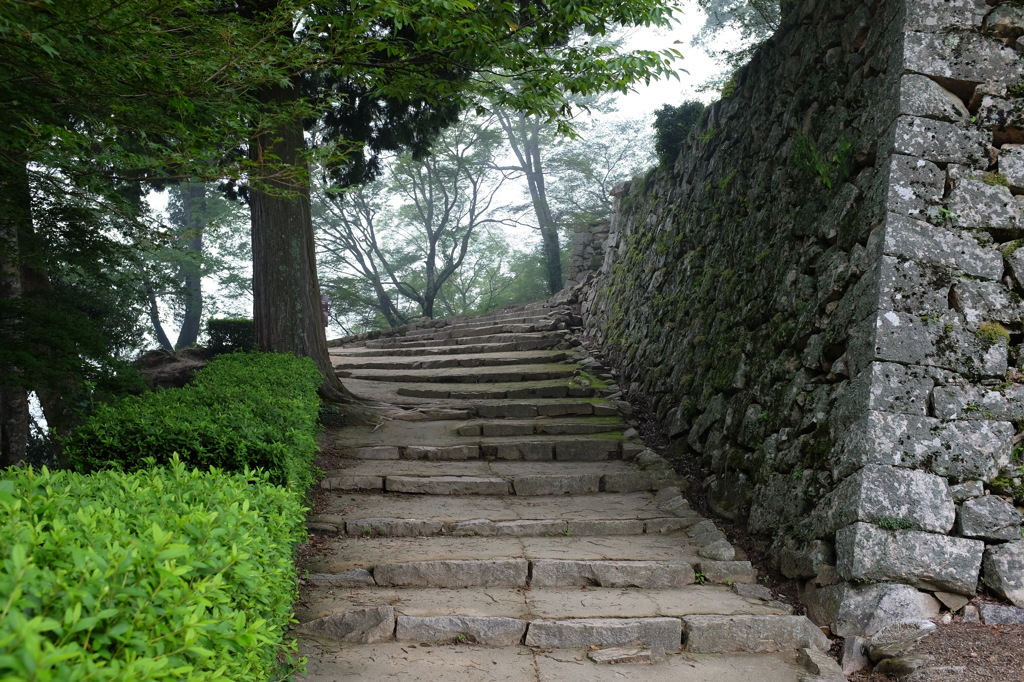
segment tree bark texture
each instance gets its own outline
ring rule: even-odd
[[[308,169],[304,155],[305,143],[301,121],[295,120],[258,132],[251,141],[250,158],[256,165],[257,181],[250,193],[253,266],[253,307],[257,347],[264,351],[311,357],[325,378],[320,391],[322,399],[337,402],[352,402],[355,398],[341,383],[335,374],[328,355],[320,305],[320,292],[316,267],[314,234],[312,226]],[[269,106],[284,105],[298,97],[295,89],[276,86],[261,92],[261,100]]]
[[[26,165],[18,160],[19,155],[8,150],[0,150],[0,307],[0,334],[7,349],[0,357],[0,468],[21,462],[26,454],[28,439],[28,422],[27,381],[12,355],[18,342],[19,310],[22,303],[23,289],[21,265],[22,251],[20,240],[31,224],[31,198]]]
[[[203,304],[201,259],[203,254],[203,239],[208,213],[206,184],[190,182],[180,187],[182,211],[182,236],[187,245],[186,252],[195,256],[182,261],[180,271],[184,293],[184,312],[182,324],[175,347],[177,350],[194,346],[200,333]]]

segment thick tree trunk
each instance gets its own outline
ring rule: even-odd
[[[253,306],[257,346],[262,350],[310,357],[317,365],[324,377],[320,392],[323,399],[335,402],[352,402],[356,398],[340,383],[329,360],[320,306],[320,293],[316,267],[314,237],[312,226],[307,162],[304,157],[305,143],[301,121],[295,120],[274,128],[259,131],[251,141],[250,157],[256,165],[258,176],[250,193],[253,262]],[[262,101],[275,110],[297,98],[295,89],[276,86],[261,92]]]
[[[0,469],[17,464],[26,457],[29,430],[29,415],[27,394],[25,390],[14,387],[0,387]]]
[[[173,347],[164,329],[160,318],[159,305],[156,294],[151,288],[147,288],[146,292],[149,303],[148,314],[156,336],[158,343],[163,350],[172,351]]]
[[[187,239],[186,251],[195,256],[182,262],[181,268],[182,282],[185,292],[183,322],[174,348],[179,349],[195,346],[200,332],[203,306],[203,296],[201,284],[202,276],[201,260],[203,252],[203,239],[207,216],[207,189],[203,183],[187,183],[180,188],[183,219],[181,227]]]
[[[23,287],[21,261],[22,255],[20,239],[31,223],[31,198],[26,165],[18,160],[18,155],[7,150],[0,150],[0,338],[0,443],[0,468],[21,462],[26,454],[28,439],[28,410],[26,380],[14,357],[18,344],[19,309],[22,304]]]

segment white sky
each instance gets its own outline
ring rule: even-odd
[[[702,48],[691,46],[691,40],[704,24],[705,14],[690,2],[679,9],[676,17],[677,23],[669,29],[651,29],[637,30],[625,40],[624,48],[628,50],[636,49],[661,50],[675,48],[683,54],[683,58],[677,61],[679,79],[664,79],[648,85],[641,83],[635,86],[635,91],[617,99],[618,117],[628,119],[647,117],[653,119],[653,112],[665,104],[676,106],[684,101],[697,99],[708,103],[717,98],[717,93],[698,93],[697,89],[722,69]]]

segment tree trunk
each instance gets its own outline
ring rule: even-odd
[[[178,350],[196,345],[200,331],[203,306],[201,258],[203,254],[203,238],[208,214],[207,205],[207,190],[205,184],[189,182],[181,186],[182,226],[183,236],[187,237],[187,253],[195,257],[185,259],[181,265],[182,283],[185,291],[184,302],[184,314],[182,324],[175,347]]]
[[[170,351],[174,349],[161,323],[158,300],[156,294],[151,288],[147,288],[146,292],[149,303],[149,308],[148,312],[158,343],[163,350]]]
[[[23,291],[20,238],[31,223],[31,198],[26,165],[18,160],[20,155],[9,150],[0,150],[0,335],[3,339],[0,344],[10,346],[4,350],[7,357],[0,360],[0,467],[10,466],[23,460],[26,454],[28,439],[28,410],[26,381],[21,367],[17,366],[12,354],[18,345],[20,308]]]
[[[523,143],[530,158],[526,168],[527,181],[541,234],[546,264],[549,293],[554,294],[562,289],[563,282],[561,264],[561,254],[558,230],[551,213],[547,197],[539,140],[539,124],[535,124]]]
[[[305,142],[301,121],[293,120],[269,129],[261,129],[250,142],[250,158],[256,165],[256,178],[250,194],[253,266],[253,306],[257,346],[262,350],[311,357],[325,377],[320,392],[322,399],[334,402],[352,402],[356,399],[339,381],[329,360],[320,305],[320,297],[311,214],[308,167],[304,156]],[[296,90],[278,85],[260,92],[261,102],[278,111],[298,97]]]
[[[541,123],[534,117],[529,117],[521,113],[515,115],[515,119],[509,114],[498,111],[498,118],[522,171],[525,175],[542,239],[549,293],[554,294],[561,290],[563,285],[560,242],[558,230],[551,213],[547,196],[540,144]]]

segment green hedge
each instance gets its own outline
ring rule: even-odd
[[[267,680],[281,673],[281,661],[292,649],[282,645],[296,592],[294,548],[304,538],[304,514],[299,493],[270,484],[265,473],[200,472],[171,457],[170,466],[129,473],[105,471],[91,475],[15,469],[0,474],[0,628],[0,680],[74,681],[79,680]]]
[[[249,351],[256,350],[254,320],[246,318],[214,318],[207,321],[208,348],[216,353],[232,352],[236,350]]]
[[[64,445],[73,469],[84,473],[106,469],[129,471],[144,467],[148,458],[164,463],[176,452],[185,463],[203,468],[213,466],[233,472],[258,467],[269,472],[271,481],[304,492],[314,481],[315,434],[319,402],[316,392],[322,378],[311,360],[287,355],[234,353],[217,357],[198,373],[190,385],[131,397],[100,407]]]

